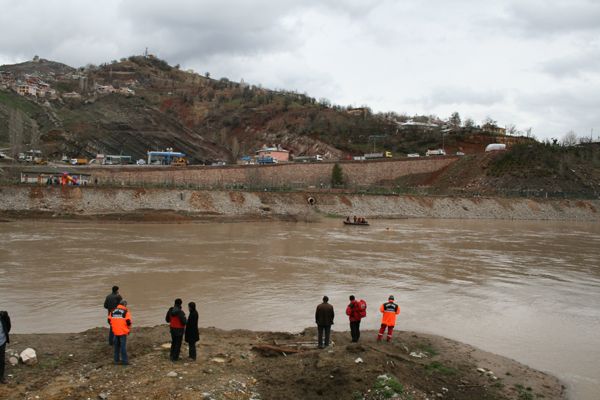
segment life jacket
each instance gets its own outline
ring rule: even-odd
[[[109,315],[110,324],[112,329],[115,336],[120,336],[129,334],[130,330],[131,322],[131,316],[128,309],[122,305],[118,305]]]
[[[400,307],[392,301],[387,301],[389,302],[383,303],[380,307],[380,312],[383,314],[381,323],[388,326],[395,326],[396,317],[400,312]]]
[[[174,308],[171,311],[169,320],[170,328],[177,329],[184,329],[186,325],[182,322],[178,313],[175,315],[173,314]]]

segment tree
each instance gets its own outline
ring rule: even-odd
[[[475,127],[475,123],[473,119],[471,118],[467,118],[464,123],[465,128],[473,128]]]
[[[11,154],[13,158],[16,158],[21,149],[22,142],[23,138],[23,113],[18,109],[11,109],[9,118],[8,129],[10,141],[11,149],[12,153]]]
[[[509,135],[513,136],[517,134],[518,132],[516,126],[513,124],[509,124],[507,125],[506,126],[506,134]]]
[[[577,144],[578,140],[576,133],[572,130],[568,132],[563,136],[561,141],[563,146],[572,146],[576,144]]]
[[[331,181],[332,187],[339,187],[344,186],[344,179],[343,172],[341,166],[337,163],[335,163],[332,169],[332,174]]]
[[[454,128],[459,128],[461,125],[461,118],[458,112],[454,112],[450,117],[448,120],[448,123]]]

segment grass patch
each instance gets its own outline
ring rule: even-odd
[[[435,356],[439,354],[429,343],[422,343],[417,346],[417,349],[425,353],[431,357]]]
[[[518,395],[518,399],[521,400],[533,400],[534,398],[533,391],[532,393],[532,388],[530,387],[525,388],[524,386],[520,384],[516,384],[515,387],[517,389]]]
[[[429,364],[425,365],[425,370],[430,373],[438,373],[446,375],[453,375],[457,373],[457,370],[451,367],[446,366],[437,361],[434,361]]]
[[[391,398],[395,395],[399,395],[403,394],[404,390],[404,386],[394,378],[386,375],[383,375],[378,377],[373,387],[373,391],[384,398]]]

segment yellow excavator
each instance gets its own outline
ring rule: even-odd
[[[188,164],[188,162],[186,158],[182,157],[176,157],[172,159],[171,166],[187,166]]]

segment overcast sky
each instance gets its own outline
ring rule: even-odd
[[[223,77],[269,88],[295,90],[342,105],[368,105],[375,111],[391,111],[410,114],[435,114],[446,119],[454,110],[479,122],[489,115],[501,125],[514,124],[520,129],[531,127],[538,138],[562,137],[569,130],[588,137],[593,127],[595,139],[600,132],[600,0],[452,0],[303,0],[181,0],[162,1],[154,0],[62,0],[46,1],[24,0],[0,0],[0,64],[23,62],[35,55],[74,66],[107,62],[134,54],[142,54],[145,49],[170,63],[218,78]]]

